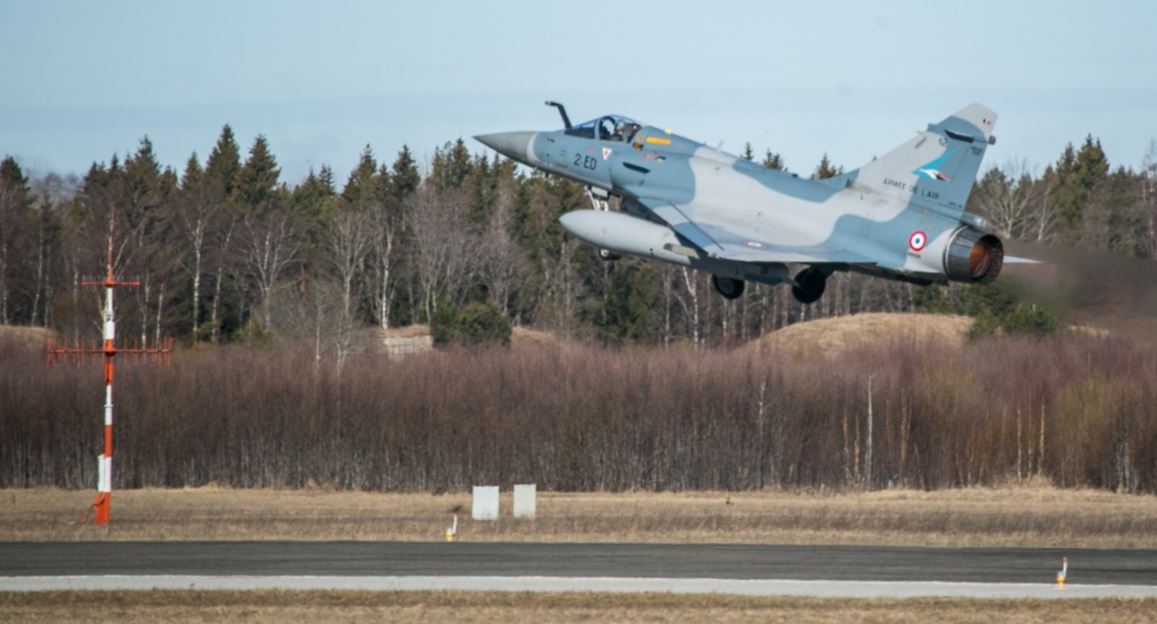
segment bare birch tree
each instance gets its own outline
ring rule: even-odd
[[[1144,239],[1144,249],[1150,258],[1157,259],[1157,139],[1152,139],[1142,163],[1142,177],[1141,184],[1142,188],[1141,199],[1146,221],[1146,231]]]
[[[339,372],[352,347],[355,319],[356,288],[358,276],[362,275],[366,259],[370,249],[372,231],[370,227],[370,219],[362,213],[352,210],[345,210],[336,216],[329,225],[327,233],[329,258],[332,270],[340,285],[340,313],[337,330],[337,362]]]
[[[1017,238],[1023,237],[1028,229],[1032,208],[1039,199],[1036,195],[1040,188],[1034,181],[1031,168],[1025,160],[1008,162],[1003,168],[995,167],[989,170],[976,187],[976,200],[981,212],[995,228]]]
[[[507,183],[499,187],[493,213],[479,241],[478,266],[483,282],[488,285],[491,297],[505,315],[509,315],[511,298],[524,279],[528,263],[511,234],[511,227],[513,204],[513,190]]]
[[[432,318],[434,307],[439,299],[446,297],[458,303],[464,287],[474,276],[478,252],[474,232],[469,222],[467,198],[458,189],[437,190],[433,184],[424,184],[414,195],[414,205],[409,217],[414,240],[415,268],[420,288],[421,306],[427,323]]]
[[[689,301],[679,298],[684,310],[684,316],[690,326],[690,336],[694,345],[698,348],[701,344],[700,315],[698,273],[682,267],[681,271],[686,289],[689,296]]]
[[[394,294],[397,288],[397,274],[402,254],[401,250],[407,209],[406,205],[392,205],[385,202],[378,202],[374,207],[367,227],[370,235],[369,244],[368,275],[371,308],[379,327],[384,330],[390,328],[390,313],[394,300]]]
[[[225,271],[232,253],[237,221],[230,215],[222,225],[214,252],[210,257],[215,262],[213,292],[213,298],[210,308],[210,323],[211,339],[214,344],[219,342],[221,334],[221,306],[225,276]]]
[[[191,335],[194,342],[199,339],[202,280],[205,268],[206,249],[208,245],[209,227],[221,204],[209,201],[202,187],[198,186],[187,190],[179,202],[178,208],[180,231],[189,247],[190,257],[182,263],[191,280]]]
[[[280,210],[273,208],[259,215],[246,215],[242,221],[245,238],[242,249],[249,279],[257,291],[259,307],[266,332],[272,329],[271,295],[284,271],[296,261],[300,243],[296,240],[296,228],[289,215]]]

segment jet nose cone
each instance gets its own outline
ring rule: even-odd
[[[475,136],[474,138],[485,145],[510,158],[523,163],[530,163],[533,159],[533,153],[531,145],[536,132],[526,131],[517,131],[515,132],[502,132]]]

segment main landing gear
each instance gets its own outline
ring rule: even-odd
[[[822,270],[813,267],[800,271],[794,279],[791,291],[796,300],[804,304],[809,304],[819,300],[825,291],[828,274]],[[744,293],[745,281],[738,279],[714,275],[712,275],[712,283],[716,291],[725,298],[731,300],[737,299]]]
[[[731,300],[738,298],[743,294],[745,287],[745,281],[737,279],[712,275],[712,283],[717,292],[725,298]]]

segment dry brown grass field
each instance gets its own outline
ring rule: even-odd
[[[1056,601],[961,599],[826,599],[663,594],[445,592],[231,592],[155,591],[147,592],[90,592],[0,593],[0,622],[36,623],[66,621],[113,622],[120,624],[147,624],[178,621],[233,623],[312,621],[341,622],[561,622],[715,622],[721,624],[745,622],[813,622],[820,623],[873,622],[927,623],[932,622],[1068,623],[1073,622],[1157,622],[1157,600],[1129,600],[1113,599]]]
[[[40,327],[5,325],[0,324],[0,341],[10,341],[18,345],[38,350],[43,349],[47,340],[58,337],[56,331]]]
[[[783,356],[795,357],[834,356],[882,342],[898,341],[934,342],[954,350],[962,346],[973,319],[966,316],[923,314],[866,313],[856,315],[830,318],[794,324],[766,335],[751,343],[759,348],[771,350]]]
[[[574,345],[569,341],[558,334],[547,331],[539,330],[524,326],[516,326],[512,328],[511,343],[514,348],[533,346],[558,346]],[[371,332],[374,343],[382,338],[417,338],[431,335],[429,324],[413,324],[405,326]]]
[[[388,540],[421,541],[441,539],[453,508],[464,507],[459,539],[471,541],[762,543],[1157,548],[1157,497],[1115,494],[1103,491],[1057,489],[1036,483],[1032,485],[923,492],[907,490],[830,494],[769,491],[734,493],[539,493],[538,516],[534,521],[511,519],[509,493],[503,493],[503,517],[497,522],[473,522],[469,517],[469,493],[437,495],[346,492],[317,489],[287,490],[254,490],[219,488],[126,490],[113,493],[112,526],[102,529],[77,523],[94,495],[89,491],[50,489],[0,490],[0,541],[95,540]]]

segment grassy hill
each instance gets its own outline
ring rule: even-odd
[[[35,327],[4,325],[0,325],[0,342],[12,342],[24,347],[42,349],[47,339],[58,337],[58,334],[52,330],[40,327]]]
[[[870,313],[817,320],[794,324],[756,339],[753,344],[757,349],[773,351],[781,355],[809,357],[820,355],[833,356],[872,345],[900,342],[936,342],[959,348],[962,344],[972,322],[971,317],[933,314],[910,314]]]
[[[379,330],[372,334],[373,349],[378,350],[382,348],[391,353],[421,353],[431,350],[433,345],[429,326],[424,324],[416,324],[383,331]],[[565,348],[576,344],[552,332],[533,329],[522,326],[514,326],[511,335],[511,347],[516,350],[537,347]]]

